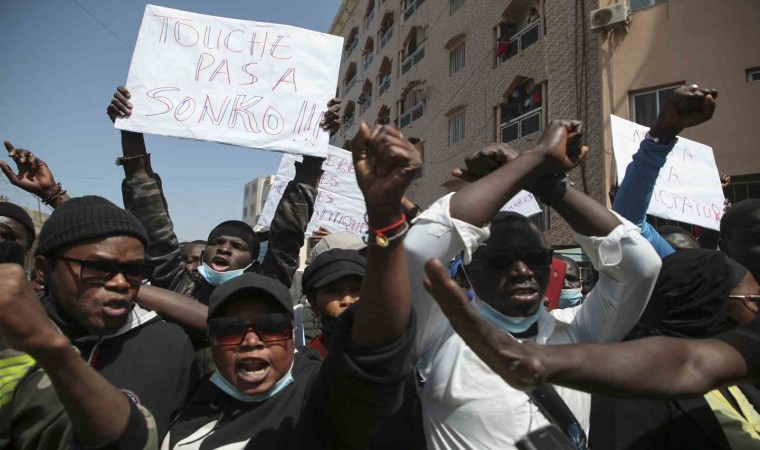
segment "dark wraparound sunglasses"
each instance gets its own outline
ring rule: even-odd
[[[115,277],[119,273],[123,274],[128,283],[134,287],[141,285],[143,281],[149,278],[152,274],[154,267],[143,263],[120,263],[111,261],[97,260],[88,260],[58,256],[53,259],[77,263],[80,267],[79,276],[82,281],[89,283],[100,285],[104,285]]]
[[[219,346],[237,346],[242,344],[247,334],[252,331],[257,335],[259,340],[263,343],[287,340],[293,338],[293,324],[291,315],[284,313],[263,314],[252,321],[244,321],[237,317],[225,317],[209,319],[209,337],[212,345]]]

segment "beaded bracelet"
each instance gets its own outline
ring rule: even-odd
[[[61,183],[57,183],[57,187],[56,191],[48,196],[44,197],[42,200],[43,203],[49,206],[53,206],[50,204],[60,196],[66,193],[66,191],[62,188],[62,184]]]

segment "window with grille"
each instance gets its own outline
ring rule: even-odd
[[[644,8],[650,6],[661,3],[663,3],[667,0],[630,0],[630,9],[633,10]]]
[[[452,15],[458,11],[465,3],[465,0],[450,0],[450,15]]]
[[[465,46],[464,42],[457,47],[450,51],[450,75],[455,74],[465,66]]]
[[[448,130],[449,135],[448,140],[449,145],[455,144],[459,142],[465,138],[465,130],[466,126],[465,119],[465,110],[450,118],[449,117]]]
[[[630,95],[631,103],[631,116],[633,121],[639,124],[650,127],[654,124],[656,119],[659,114],[660,110],[665,104],[673,92],[680,84],[651,90],[637,92]]]

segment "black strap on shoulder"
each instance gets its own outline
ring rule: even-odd
[[[564,401],[553,387],[548,382],[527,393],[527,394],[551,423],[555,424],[567,435],[578,450],[587,450],[587,437],[577,419]]]

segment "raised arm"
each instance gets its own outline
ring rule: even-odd
[[[5,148],[8,152],[8,156],[12,158],[18,168],[18,173],[14,172],[6,162],[0,160],[0,168],[6,176],[11,184],[39,198],[44,203],[54,209],[60,204],[71,199],[60,183],[57,183],[48,165],[29,150],[15,148],[9,141],[4,141]]]
[[[673,249],[646,220],[646,212],[650,203],[657,178],[675,144],[676,138],[685,128],[695,126],[709,120],[714,114],[717,91],[702,89],[695,85],[678,87],[663,107],[654,125],[646,138],[641,141],[640,148],[627,168],[623,181],[620,185],[612,209],[641,228],[643,236],[650,242],[662,258],[673,253]]]
[[[144,308],[155,312],[164,318],[179,325],[187,332],[194,332],[194,340],[205,340],[205,335],[207,331],[207,326],[208,306],[198,302],[189,302],[187,297],[172,291],[152,286],[146,285],[140,287],[136,300],[139,305]]]
[[[402,336],[409,326],[410,316],[410,287],[404,250],[403,236],[408,227],[402,209],[401,200],[414,175],[421,166],[421,155],[395,128],[387,126],[377,126],[370,132],[368,125],[361,123],[358,137],[353,142],[352,151],[358,184],[364,195],[367,206],[368,221],[370,229],[366,271],[351,333],[354,342],[364,347],[376,347],[389,344]]]
[[[150,427],[146,421],[151,419],[143,414],[128,398],[124,393],[112,385],[86,362],[72,346],[68,339],[55,328],[25,278],[22,266],[3,263],[0,267],[0,335],[8,345],[33,357],[52,383],[58,398],[65,409],[75,440],[81,445],[88,447],[104,446],[108,444],[124,448],[143,448],[151,439],[155,441],[155,423]],[[45,385],[40,381],[31,389],[16,393],[16,401],[22,403],[32,401],[24,396],[46,396]],[[40,415],[40,411],[34,411],[34,416]],[[40,430],[41,435],[49,430]],[[61,430],[61,439],[66,434]],[[11,424],[11,432],[15,433]]]
[[[179,242],[174,231],[173,223],[170,217],[160,178],[152,169],[150,156],[147,152],[142,134],[121,130],[122,155],[117,162],[123,167],[125,175],[122,185],[122,192],[124,207],[139,219],[149,234],[149,244],[146,250],[146,261],[155,266],[151,281],[153,285],[178,291],[184,291],[183,287],[191,283],[184,269],[184,261]],[[108,116],[113,121],[118,117],[128,119],[132,113],[131,95],[127,89],[120,85],[107,109]]]
[[[518,389],[529,391],[544,381],[596,394],[638,398],[659,398],[668,399],[699,395],[722,385],[734,384],[760,377],[760,364],[755,354],[760,340],[759,323],[745,325],[716,339],[693,340],[662,337],[649,338],[616,344],[537,345],[531,342],[521,343],[483,319],[437,261],[431,260],[426,267],[427,274],[425,284],[451,322],[453,328],[485,363],[508,383]]]

